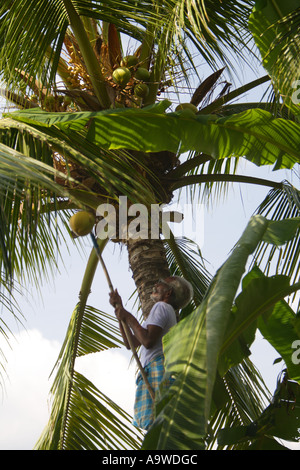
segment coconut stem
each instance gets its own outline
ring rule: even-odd
[[[111,103],[107,91],[104,77],[102,73],[100,65],[94,52],[88,36],[81,19],[70,0],[62,0],[66,9],[72,29],[74,33],[81,52],[94,89],[95,94],[97,97],[101,106],[105,109],[109,107]]]

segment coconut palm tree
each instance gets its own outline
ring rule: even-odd
[[[273,103],[231,104],[246,92],[269,81],[269,74],[230,92],[230,83],[224,79],[225,69],[233,71],[232,55],[244,60],[246,46],[249,35],[247,23],[255,1],[224,2],[154,1],[111,1],[103,3],[96,0],[26,0],[21,3],[5,0],[0,8],[0,66],[4,95],[19,110],[4,115],[0,123],[1,193],[1,280],[6,293],[11,291],[15,279],[34,282],[54,264],[58,240],[68,245],[74,236],[79,244],[82,226],[73,233],[67,225],[71,214],[92,217],[92,225],[86,229],[99,236],[100,208],[107,203],[120,216],[120,197],[126,197],[127,224],[118,223],[112,240],[126,246],[142,312],[146,316],[150,309],[149,294],[155,281],[172,273],[183,275],[193,283],[195,293],[193,301],[181,314],[182,321],[166,341],[166,373],[177,373],[175,384],[157,404],[157,419],[144,441],[143,448],[186,449],[202,448],[215,443],[216,429],[238,425],[246,427],[258,422],[263,411],[261,399],[265,392],[259,375],[247,357],[264,305],[275,307],[282,299],[298,290],[298,283],[287,284],[282,277],[270,280],[254,268],[246,279],[241,301],[252,293],[253,284],[259,292],[256,309],[246,309],[247,323],[243,315],[232,317],[239,309],[235,297],[249,257],[264,243],[274,246],[294,242],[299,220],[298,191],[289,184],[236,174],[239,160],[245,159],[257,165],[291,169],[299,162],[299,125],[294,113],[291,118],[284,106],[274,108]],[[99,261],[98,256],[109,241],[98,236],[97,249],[92,249],[83,278],[79,301],[74,310],[58,362],[52,390],[53,404],[49,423],[39,441],[38,448],[54,449],[103,448],[140,448],[143,436],[130,427],[128,415],[75,370],[76,357],[120,345],[120,339],[112,319],[87,304],[91,285]],[[275,226],[259,214],[249,224],[232,255],[213,278],[205,269],[198,249],[187,239],[177,240],[171,233],[164,239],[161,221],[155,225],[159,236],[127,237],[131,220],[138,227],[137,206],[142,204],[149,215],[153,206],[168,205],[180,188],[210,187],[230,182],[242,182],[268,186],[288,197],[294,212],[288,223],[275,216]],[[212,70],[205,79],[200,77],[200,61],[204,61]],[[287,275],[297,275],[298,256],[296,252]],[[245,446],[250,440],[247,431],[237,445]],[[274,333],[261,326],[270,342],[274,342]],[[289,371],[293,380],[300,380],[291,365]],[[283,317],[292,313],[284,303]],[[179,335],[186,339],[178,349]],[[223,433],[222,442],[227,444],[229,437]],[[174,396],[182,400],[174,405]],[[269,289],[261,288],[268,282]]]

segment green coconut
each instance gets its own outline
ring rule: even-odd
[[[137,97],[144,98],[149,94],[149,87],[144,83],[139,83],[135,86],[134,91],[134,93]]]
[[[124,88],[129,81],[131,77],[131,73],[129,69],[126,67],[119,67],[113,71],[112,77],[114,82]]]
[[[181,111],[187,109],[191,110],[192,112],[197,113],[198,111],[197,107],[191,103],[181,103],[176,107],[175,111]]]
[[[95,223],[95,219],[94,215],[90,212],[86,211],[80,211],[71,216],[69,220],[69,224],[72,231],[75,235],[80,236],[85,236],[91,233],[92,230]]]
[[[135,73],[135,78],[138,80],[144,81],[148,81],[150,77],[150,73],[146,68],[142,67],[138,67]]]
[[[121,66],[129,67],[133,67],[137,65],[138,61],[138,58],[136,56],[132,55],[129,55],[125,57],[121,60]]]

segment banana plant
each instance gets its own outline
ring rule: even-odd
[[[300,289],[300,282],[292,284],[287,276],[266,277],[255,269],[244,276],[248,259],[261,240],[279,246],[294,237],[300,223],[300,218],[282,220],[278,222],[269,221],[261,216],[257,215],[252,218],[228,259],[220,268],[211,282],[204,299],[196,310],[183,320],[164,337],[164,348],[166,359],[166,374],[176,379],[166,390],[162,383],[160,400],[157,404],[157,418],[146,435],[143,445],[144,450],[157,449],[204,450],[209,439],[209,424],[214,408],[214,387],[218,387],[219,401],[221,392],[217,377],[224,379],[229,369],[241,363],[249,354],[249,349],[255,337],[257,327],[266,339],[272,344],[287,364],[287,380],[295,382],[297,400],[292,408],[286,407],[280,414],[288,422],[294,422],[289,439],[297,442],[300,438],[294,423],[299,422],[299,396],[300,384],[299,365],[292,362],[292,344],[299,339],[299,318],[283,299]],[[251,419],[238,428],[248,432],[234,434],[236,426],[220,431],[221,443],[247,442],[247,448],[274,428],[272,417],[276,412],[276,407],[270,406],[269,427],[262,431],[258,425],[256,433],[250,434]],[[237,295],[240,281],[244,282],[242,292]],[[278,436],[280,425],[276,422],[276,432],[270,435]],[[224,401],[228,400],[228,390],[224,387]],[[257,422],[261,425],[262,418],[258,417]]]

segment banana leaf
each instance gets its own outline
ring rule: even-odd
[[[210,417],[212,401],[212,394],[219,364],[219,355],[226,340],[226,332],[231,319],[231,310],[249,257],[262,239],[271,241],[271,234],[276,232],[276,244],[284,243],[288,237],[286,231],[282,229],[283,223],[278,222],[275,227],[266,219],[258,216],[252,218],[228,259],[218,271],[211,283],[206,296],[201,304],[196,310],[183,320],[164,337],[164,349],[166,361],[166,376],[175,376],[175,381],[167,391],[162,390],[161,398],[157,405],[157,417],[145,438],[143,448],[148,449],[203,449],[208,424]],[[292,238],[295,232],[294,224],[288,235]],[[285,296],[287,291],[285,288],[281,295]]]
[[[259,109],[252,109],[235,115],[219,118],[214,115],[196,115],[188,110],[165,113],[164,111],[172,103],[165,101],[156,105],[141,109],[120,109],[97,112],[63,113],[48,113],[37,110],[27,110],[10,114],[7,125],[12,126],[14,120],[36,128],[46,136],[54,131],[56,137],[61,139],[72,138],[107,149],[127,149],[145,152],[157,152],[166,150],[179,154],[189,151],[202,152],[216,158],[227,158],[233,156],[240,156],[246,158],[257,165],[274,165],[274,168],[291,168],[300,160],[300,129],[299,124],[279,118],[274,118],[269,112]],[[6,124],[5,118],[0,124],[3,128]]]

